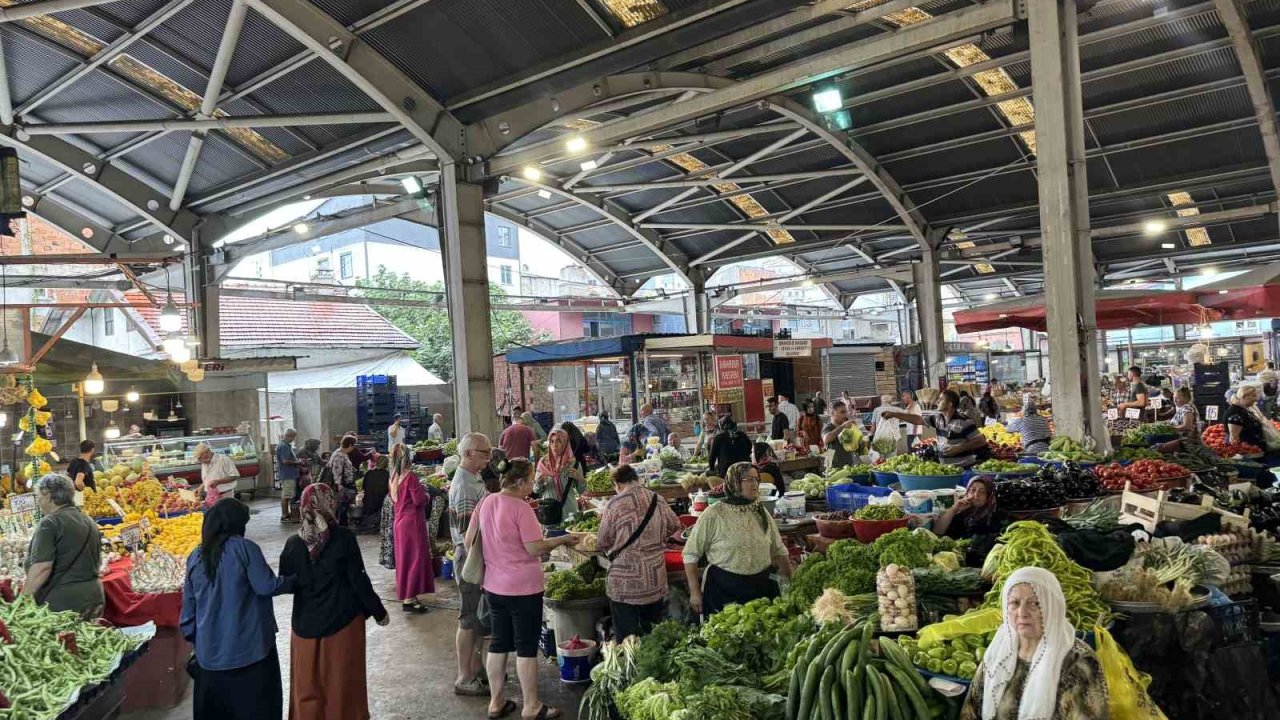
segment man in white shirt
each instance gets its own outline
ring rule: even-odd
[[[443,442],[445,438],[442,424],[443,418],[443,414],[434,414],[432,424],[428,427],[427,439],[439,442]]]
[[[201,442],[194,450],[194,454],[201,466],[201,486],[205,494],[205,507],[210,507],[224,497],[231,497],[240,478],[239,470],[229,455],[214,452],[210,446]]]
[[[778,411],[786,415],[788,422],[788,427],[794,431],[799,425],[800,412],[797,406],[790,402],[788,397],[782,394],[778,394]]]
[[[392,452],[396,445],[401,445],[405,444],[406,436],[406,430],[402,425],[402,416],[398,412],[394,417],[393,422],[387,429],[388,444],[387,449],[388,455]]]

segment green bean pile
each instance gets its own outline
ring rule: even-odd
[[[137,648],[140,642],[113,629],[85,623],[73,612],[56,613],[36,604],[30,597],[24,595],[9,603],[0,602],[0,622],[7,627],[12,643],[0,642],[0,692],[8,702],[8,707],[0,708],[0,720],[40,720],[55,718],[66,709],[68,698],[78,689],[105,681],[122,654]],[[66,643],[58,637],[60,633],[73,633],[74,637]]]

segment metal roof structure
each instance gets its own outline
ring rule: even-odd
[[[304,196],[377,193],[383,206],[329,222],[346,226],[400,216],[435,221],[398,181],[411,175],[428,183],[445,165],[486,188],[487,209],[547,236],[625,297],[656,275],[673,273],[697,285],[720,265],[751,258],[785,255],[848,306],[858,294],[905,289],[922,243],[942,241],[943,282],[970,301],[1040,291],[1045,270],[1039,249],[1034,107],[1026,26],[1012,0],[718,0],[0,0],[0,144],[20,150],[26,207],[108,253],[213,253],[216,264],[319,234],[289,230],[215,249],[210,244],[233,226]],[[1098,0],[1080,6],[1080,48],[1093,247],[1098,276],[1107,284],[1280,258],[1276,221],[1280,152],[1272,94],[1280,72],[1280,0]],[[840,131],[812,109],[813,90],[837,87],[852,128]],[[575,153],[564,144],[575,136],[586,143]]]

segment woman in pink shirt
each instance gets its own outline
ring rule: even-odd
[[[535,467],[524,458],[500,461],[497,469],[501,477],[501,491],[486,497],[476,509],[465,539],[469,552],[479,532],[481,537],[484,571],[483,586],[491,615],[492,637],[486,663],[491,695],[488,717],[504,718],[516,710],[516,704],[504,696],[507,656],[515,651],[517,672],[523,697],[522,718],[544,720],[561,717],[563,711],[541,703],[537,692],[538,670],[537,659],[539,635],[543,614],[544,577],[540,557],[557,547],[576,544],[578,537],[570,535],[544,540],[542,527],[527,500],[533,489]]]

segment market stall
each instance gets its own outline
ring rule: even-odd
[[[141,462],[148,462],[155,476],[180,478],[192,484],[199,484],[201,477],[201,465],[194,455],[194,449],[201,444],[206,444],[216,453],[231,456],[245,483],[250,490],[261,469],[253,434],[235,432],[233,428],[219,428],[209,434],[202,434],[174,437],[118,440],[104,442],[100,459],[105,467],[130,466],[139,471]]]

